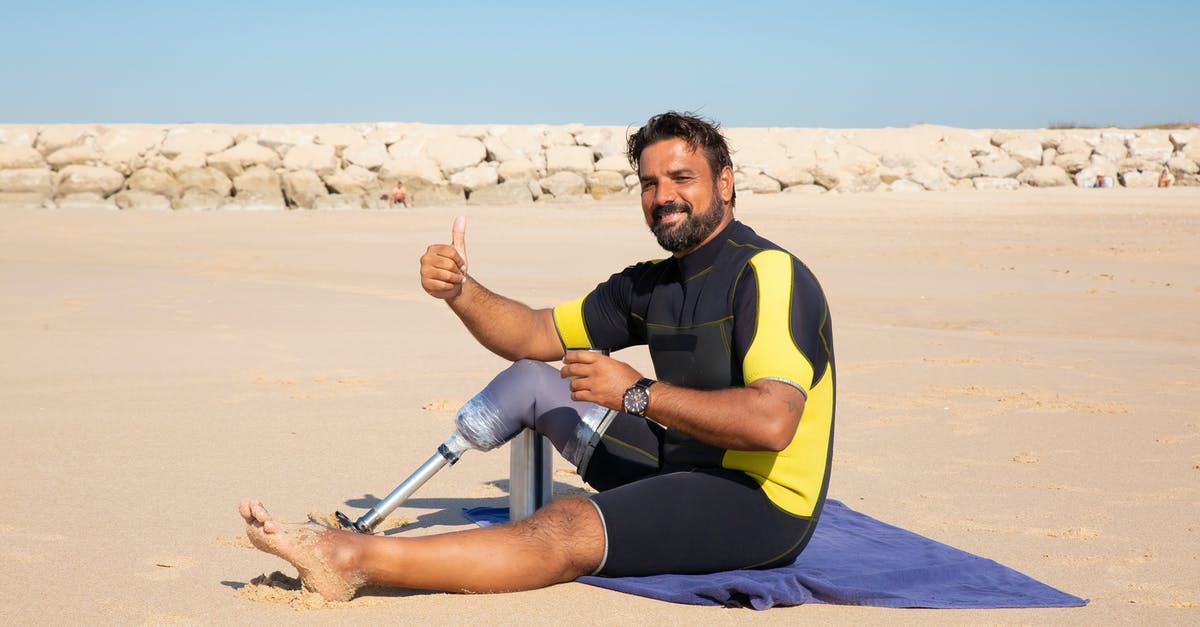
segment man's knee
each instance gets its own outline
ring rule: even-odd
[[[515,524],[530,542],[540,547],[546,554],[547,559],[559,561],[563,570],[563,580],[571,580],[579,576],[593,573],[600,565],[605,552],[605,535],[601,517],[593,502],[583,497],[566,497],[552,502],[536,512],[533,516]]]

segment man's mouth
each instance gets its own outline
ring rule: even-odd
[[[667,205],[663,205],[655,208],[653,213],[654,225],[667,225],[674,224],[683,220],[691,213],[690,207],[680,203],[672,203]]]

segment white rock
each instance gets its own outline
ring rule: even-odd
[[[1009,178],[1017,176],[1024,168],[1020,162],[1013,158],[1009,157],[999,157],[989,160],[980,162],[980,172],[983,177],[988,178]]]
[[[318,176],[330,175],[337,170],[339,163],[334,147],[328,145],[310,144],[301,144],[293,147],[288,151],[283,161],[283,167],[290,171],[305,170],[313,172]]]
[[[280,177],[272,168],[261,164],[249,167],[239,175],[232,179],[234,195],[236,203],[244,206],[255,205],[264,205],[274,208],[281,208],[285,205]]]
[[[557,198],[574,195],[583,195],[586,191],[586,180],[579,173],[568,171],[561,171],[539,180],[543,191]]]
[[[1127,142],[1129,157],[1162,163],[1166,161],[1174,151],[1174,147],[1169,140],[1166,131],[1152,131],[1143,133]]]
[[[784,189],[782,193],[789,194],[800,193],[800,194],[823,193],[828,191],[827,189],[819,185],[813,184],[808,185],[801,185],[791,186]]]
[[[466,204],[466,192],[462,187],[454,184],[430,184],[420,180],[418,185],[411,189],[410,195],[413,206],[461,206]]]
[[[170,198],[177,198],[183,189],[179,182],[170,174],[153,168],[143,168],[133,172],[126,181],[126,185],[129,190],[161,195]]]
[[[55,204],[62,209],[115,210],[119,209],[111,198],[95,192],[76,192],[56,197]],[[83,166],[73,166],[76,167],[85,167]]]
[[[149,192],[134,190],[124,190],[114,194],[113,199],[118,208],[124,210],[145,210],[168,211],[172,209],[171,200],[165,196]]]
[[[1101,156],[1114,163],[1120,161],[1128,156],[1128,150],[1124,141],[1108,139],[1097,143],[1094,148],[1094,153]]]
[[[837,188],[843,179],[849,178],[849,174],[841,171],[838,169],[819,162],[812,170],[811,173],[814,178],[814,183],[828,190],[832,190]]]
[[[342,158],[346,163],[362,167],[371,170],[378,170],[388,158],[387,147],[382,142],[374,141],[364,141],[346,146],[342,152]]]
[[[594,163],[595,171],[610,171],[617,172],[624,176],[625,175],[633,174],[634,172],[627,158],[622,153],[603,157]]]
[[[363,167],[352,164],[327,176],[322,177],[327,186],[337,194],[346,195],[356,195],[367,197],[385,192],[382,184],[373,172]]]
[[[207,164],[219,170],[231,179],[243,173],[249,167],[260,165],[270,168],[277,168],[280,164],[280,159],[277,152],[272,149],[252,141],[245,141],[228,149],[207,157]]]
[[[84,193],[91,193],[106,197],[121,189],[124,185],[125,177],[118,172],[108,167],[79,165],[70,165],[58,172],[57,188],[59,196]]]
[[[394,185],[396,180],[402,180],[408,183],[419,180],[427,183],[434,184],[445,182],[441,170],[437,164],[427,157],[418,156],[414,157],[391,157],[379,168],[379,178],[387,185]]]
[[[1083,139],[1076,137],[1066,137],[1056,145],[1056,151],[1062,155],[1081,152],[1086,152],[1090,155],[1092,149],[1092,145]]]
[[[950,189],[952,185],[951,179],[941,168],[931,165],[923,165],[916,168],[911,172],[910,177],[911,181],[917,184],[926,190],[933,191],[946,191]]]
[[[593,153],[589,147],[570,145],[572,146],[552,146],[547,148],[545,152],[546,160],[546,170],[551,175],[561,172],[573,172],[578,174],[585,175],[594,171]]]
[[[881,180],[876,173],[853,175],[846,179],[841,180],[835,190],[841,193],[859,193],[873,191],[881,185]]]
[[[1171,172],[1177,175],[1181,173],[1190,174],[1195,174],[1200,173],[1200,165],[1195,161],[1184,156],[1175,156],[1168,160],[1167,165]]]
[[[257,143],[274,150],[283,158],[292,147],[297,145],[312,144],[314,140],[314,132],[310,129],[286,125],[273,125],[260,130],[256,135]]]
[[[538,179],[538,173],[534,164],[527,159],[523,158],[515,158],[503,162],[497,167],[499,180],[502,182],[511,181],[529,181]]]
[[[308,209],[313,208],[315,199],[329,194],[325,184],[317,174],[311,170],[304,169],[285,172],[282,177],[283,191],[289,205],[297,208]],[[324,146],[328,149],[332,151],[332,147]]]
[[[586,178],[587,187],[593,198],[599,199],[614,194],[622,192],[625,190],[624,176],[618,172],[610,170],[589,173]]]
[[[79,125],[55,125],[43,128],[39,134],[34,146],[41,154],[47,155],[55,151],[70,146],[81,145],[95,136],[95,131],[94,127]]]
[[[487,152],[480,140],[471,137],[449,136],[431,138],[425,146],[425,155],[437,163],[444,175],[449,175],[454,173],[479,164],[485,160]]]
[[[206,155],[211,155],[222,151],[234,145],[233,137],[226,133],[203,128],[183,127],[176,127],[167,131],[158,152],[168,157],[174,157],[183,153],[196,152]]]
[[[131,161],[146,154],[157,147],[161,142],[165,134],[165,129],[158,127],[142,126],[113,128],[99,135],[93,145],[101,153],[104,164],[127,174],[126,168]]]
[[[1062,168],[1067,172],[1073,174],[1091,165],[1091,151],[1090,147],[1085,150],[1060,154],[1055,159],[1053,164]]]
[[[543,128],[528,126],[517,126],[513,127],[499,127],[492,130],[487,141],[488,151],[494,154],[494,160],[501,162],[516,158],[525,158],[531,160],[543,150]]]
[[[511,205],[528,203],[534,201],[527,181],[513,180],[482,188],[471,192],[467,198],[467,205]]]
[[[893,192],[918,192],[925,191],[925,189],[921,184],[905,179],[899,179],[887,186],[887,190]]]
[[[530,190],[531,197],[536,201],[540,199],[543,193],[541,186],[539,181],[532,180],[527,182],[528,189]]]
[[[971,179],[976,190],[985,191],[1007,191],[1019,189],[1020,183],[1014,178],[1008,178],[982,176]]]
[[[764,174],[757,172],[746,173],[739,171],[735,173],[735,190],[741,192],[749,192],[757,194],[764,193],[779,193],[782,189],[780,182]]]
[[[179,177],[181,173],[192,170],[203,168],[207,166],[207,157],[203,153],[195,152],[189,152],[180,154],[174,158],[161,164],[161,168],[175,177]]]
[[[26,168],[22,169],[6,169],[0,170],[0,193],[20,193],[41,195],[47,197],[52,196],[54,189],[54,175],[51,170],[40,168]]]
[[[467,168],[459,171],[450,176],[450,183],[461,186],[469,192],[473,191],[480,188],[496,185],[499,181],[499,177],[496,165],[488,163]]]
[[[763,169],[763,174],[777,180],[784,188],[802,185],[809,185],[814,183],[814,178],[811,171],[815,164],[812,159],[788,157],[780,162],[771,164]]]
[[[943,171],[950,177],[954,179],[968,180],[981,175],[981,171],[978,162],[972,157],[967,159],[961,159],[945,162],[942,166]]]
[[[880,167],[878,157],[865,149],[855,145],[838,145],[835,149],[837,168],[855,176],[871,174]]]
[[[1042,166],[1036,166],[1025,170],[1018,176],[1017,180],[1021,183],[1034,187],[1054,187],[1072,185],[1072,179],[1064,169],[1054,165],[1046,165]]]
[[[185,193],[190,190],[199,190],[211,192],[222,198],[230,195],[233,187],[232,182],[225,174],[212,167],[204,167],[180,172],[175,176]]]
[[[36,127],[22,126],[14,126],[6,127],[0,126],[0,145],[8,145],[32,148],[38,133]]]
[[[194,188],[186,191],[180,196],[172,201],[172,207],[177,210],[207,211],[216,210],[222,206],[228,197],[219,194],[211,190]]]
[[[335,152],[339,152],[346,147],[363,142],[363,135],[355,129],[349,126],[341,125],[335,125],[333,126],[323,126],[318,129],[314,137],[314,143],[331,146],[335,148]]]
[[[1036,166],[1042,164],[1043,148],[1040,141],[1030,138],[1021,138],[1008,141],[999,147],[1016,161],[1024,168]]]
[[[92,145],[79,145],[62,148],[47,155],[46,162],[56,170],[71,165],[103,165],[102,159],[98,151]]]
[[[542,138],[542,147],[547,148],[558,146],[572,146],[576,145],[574,135],[569,127],[556,126],[545,128]]]
[[[0,144],[0,170],[40,168],[45,166],[46,162],[42,154],[33,148],[16,144]]]

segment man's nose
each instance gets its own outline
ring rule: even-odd
[[[676,187],[669,181],[659,182],[656,187],[655,205],[665,205],[675,201],[678,199]]]

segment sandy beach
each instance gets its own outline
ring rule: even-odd
[[[0,622],[7,624],[481,624],[728,624],[744,622],[866,624],[1197,624],[1200,620],[1200,235],[1200,188],[1090,190],[1065,188],[992,192],[747,195],[738,199],[737,217],[802,258],[823,282],[832,310],[840,380],[831,496],[868,515],[995,560],[1092,602],[1084,608],[1047,610],[907,610],[811,605],[760,612],[675,605],[573,583],[545,590],[492,596],[370,591],[349,603],[309,608],[298,593],[258,594],[250,580],[276,570],[296,574],[282,561],[248,548],[235,507],[240,497],[259,497],[285,521],[341,509],[361,512],[429,457],[453,428],[453,411],[506,364],[475,343],[444,304],[422,293],[416,261],[428,243],[448,241],[453,215],[465,212],[472,275],[496,291],[540,307],[575,298],[632,261],[661,256],[632,197],[588,203],[371,211],[175,212],[8,208],[0,215],[0,586]],[[508,453],[471,453],[433,479],[393,516],[410,523],[394,533],[423,534],[469,528],[460,508],[507,503]],[[583,487],[560,459],[555,491],[567,495]],[[633,348],[617,355],[650,372],[648,355]]]

